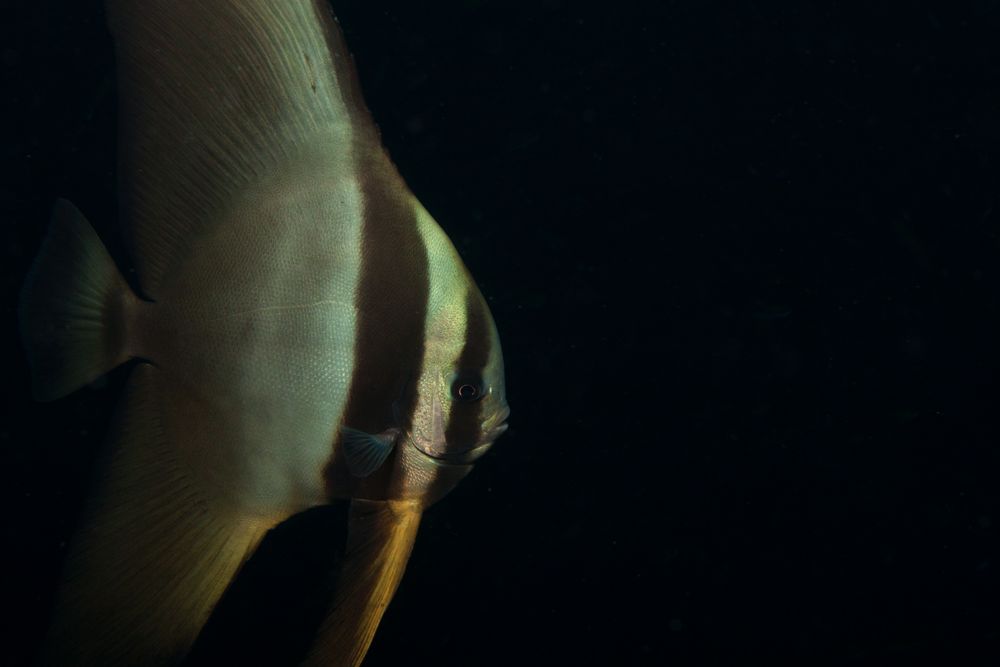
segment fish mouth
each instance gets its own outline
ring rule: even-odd
[[[450,464],[469,464],[474,462],[483,456],[491,447],[493,443],[490,441],[461,452],[443,454],[438,456],[430,455],[433,459]]]
[[[482,435],[474,445],[463,450],[457,451],[449,451],[447,443],[440,449],[433,446],[422,446],[412,434],[408,434],[408,439],[411,445],[427,457],[442,463],[463,465],[472,463],[482,457],[490,448],[496,439],[509,428],[505,421],[511,412],[505,402],[502,408],[481,423]]]
[[[501,409],[494,414],[491,418],[484,422],[484,426],[490,422],[497,424],[497,423],[506,428],[506,421],[510,415],[511,411],[509,405],[504,401]]]
[[[509,425],[505,422],[488,429],[483,437],[482,442],[487,444],[491,444],[508,429]]]
[[[456,452],[445,452],[429,451],[422,448],[413,443],[415,447],[425,455],[437,461],[450,464],[470,464],[482,457],[492,446],[496,438],[508,429],[508,424],[502,423],[487,430],[483,438],[475,445],[468,449]]]

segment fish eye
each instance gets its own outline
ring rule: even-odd
[[[452,397],[457,400],[464,402],[473,402],[482,398],[486,394],[483,384],[482,379],[477,376],[467,374],[458,376],[452,383],[451,390]]]

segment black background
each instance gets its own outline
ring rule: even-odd
[[[383,139],[409,184],[453,239],[489,300],[504,340],[512,427],[466,482],[427,514],[406,577],[377,635],[365,665],[664,664],[995,664],[1000,657],[998,357],[1000,79],[1000,2],[927,3],[749,2],[744,3],[440,0],[434,3],[337,1],[337,10]],[[24,663],[40,641],[64,550],[124,374],[50,405],[31,402],[14,322],[16,295],[57,195],[73,199],[127,266],[115,234],[113,53],[99,1],[31,1],[2,10],[3,177],[0,181],[3,383],[2,457],[4,588],[3,662]],[[284,542],[308,555],[273,557],[271,579],[301,571],[335,540],[316,528],[337,521],[328,514]],[[276,639],[291,662],[306,630]]]

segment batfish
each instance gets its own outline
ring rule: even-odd
[[[307,659],[308,664],[359,665],[403,573],[423,511],[457,484],[505,429],[507,416],[501,349],[491,312],[450,240],[403,182],[386,152],[362,96],[341,32],[324,0],[107,0],[107,15],[116,46],[119,99],[119,185],[122,226],[136,280],[127,283],[88,222],[70,202],[57,201],[48,233],[22,291],[19,320],[38,400],[58,399],[128,361],[132,367],[79,529],[70,547],[42,663],[71,665],[163,665],[181,661],[225,589],[267,530],[297,512],[341,499],[350,500],[347,548],[330,612]]]

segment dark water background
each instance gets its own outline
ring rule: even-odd
[[[1000,2],[929,3],[750,2],[742,3],[439,0],[434,3],[344,1],[335,4],[385,143],[414,191],[450,234],[488,297],[504,340],[512,427],[464,484],[427,514],[405,579],[380,628],[366,665],[1000,664],[1000,444],[998,414],[1000,243]],[[72,198],[126,264],[115,230],[113,53],[98,0],[6,2],[0,23],[3,177],[0,181],[3,415],[0,427],[4,625],[0,625],[0,664],[22,664],[39,643],[64,551],[124,374],[50,405],[31,402],[13,319],[16,294],[56,196]],[[266,582],[317,571],[337,542],[322,528],[339,517],[328,512],[289,530],[281,552],[267,561],[258,605],[290,619],[309,615],[267,589]],[[272,633],[289,660],[305,636],[297,620]],[[249,643],[269,634],[243,630],[238,614],[220,623]]]

